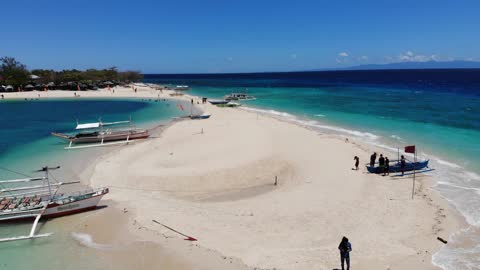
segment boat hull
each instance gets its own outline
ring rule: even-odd
[[[405,167],[403,171],[405,172],[410,171],[417,170],[421,170],[428,167],[428,164],[429,160],[424,160],[426,161],[412,162],[407,162]],[[389,168],[389,172],[392,173],[402,172],[401,164],[398,162],[394,163],[396,164],[390,166]],[[371,173],[379,174],[384,172],[383,168],[378,167],[372,167],[368,165],[366,166],[367,170]]]
[[[225,100],[209,100],[208,102],[212,104],[213,105],[217,105],[226,104],[230,102],[226,100]]]
[[[104,189],[103,191],[90,197],[83,199],[78,199],[74,201],[60,204],[56,202],[52,202],[48,204],[42,215],[42,218],[54,218],[74,214],[87,211],[96,209],[98,204],[104,195],[108,193],[108,189]],[[2,213],[4,220],[0,220],[0,223],[9,222],[16,222],[20,221],[33,220],[42,211],[38,210],[39,211],[32,211],[31,213],[20,216],[23,213],[19,212]],[[8,215],[11,214],[11,217]]]
[[[127,140],[145,139],[150,136],[148,130],[141,130],[143,131],[128,132],[130,131],[101,135],[91,136],[73,137],[63,136],[57,133],[52,133],[53,135],[67,140],[75,144],[97,143],[104,142],[109,142],[118,141]]]
[[[55,203],[49,204],[43,215],[43,216],[47,218],[51,218],[74,214],[86,211],[95,209],[102,198],[104,194],[99,195],[95,196],[82,200],[80,200],[65,204],[59,205]]]

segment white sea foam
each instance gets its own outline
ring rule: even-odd
[[[111,247],[113,246],[103,244],[95,243],[91,235],[84,233],[80,233],[72,232],[71,234],[74,239],[78,241],[81,245],[92,248],[97,249],[104,250],[113,248]]]
[[[313,116],[322,117],[326,117],[326,115],[322,114],[316,114]]]
[[[282,112],[274,110],[266,110],[254,108],[248,107],[243,107],[242,109],[259,113],[267,114],[279,117],[285,117],[291,119],[296,117],[286,112]]]
[[[379,138],[380,137],[376,135],[368,132],[363,132],[355,130],[351,130],[339,127],[332,126],[321,124],[317,122],[307,121],[298,120],[297,122],[313,127],[321,129],[334,131],[337,132],[351,135],[359,137],[369,138],[370,139],[375,140]]]
[[[449,167],[454,168],[460,169],[463,168],[463,167],[457,164],[446,161],[441,159],[437,157],[433,157],[437,163],[442,164],[440,165],[445,165]]]
[[[399,136],[394,134],[390,136],[392,138],[397,140],[402,141],[402,138]]]
[[[244,110],[246,110],[269,115],[276,117],[279,117],[286,120],[292,121],[296,123],[301,125],[320,129],[333,131],[354,136],[367,138],[375,140],[380,137],[376,135],[371,133],[354,130],[333,126],[322,124],[316,121],[310,120],[303,120],[298,118],[291,114],[274,110],[266,110],[248,107],[243,107]]]

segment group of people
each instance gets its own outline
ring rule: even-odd
[[[381,153],[378,161],[380,170],[380,172],[383,172],[383,175],[389,175],[390,166],[389,162],[391,161],[386,156],[384,157]],[[376,159],[377,157],[377,153],[375,152],[371,155],[370,160],[370,166],[373,167],[375,166]]]
[[[378,162],[381,174],[383,171],[383,175],[389,175],[390,171],[390,160],[386,156],[384,157],[381,153]],[[405,155],[401,155],[400,162],[400,166],[402,174],[403,177],[404,173],[406,166],[406,160],[404,156]],[[371,155],[370,160],[370,167],[375,167],[375,166],[377,155],[376,151]],[[356,164],[357,170],[359,161],[357,156],[355,156]]]

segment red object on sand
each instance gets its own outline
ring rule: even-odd
[[[183,240],[190,241],[198,241],[197,239],[182,233],[170,227],[158,222],[159,221],[153,220],[152,220],[153,222],[158,224],[172,231],[185,237],[187,237]]]
[[[183,240],[192,241],[198,241],[198,240],[192,237],[188,237]]]
[[[405,152],[408,153],[415,153],[415,145],[411,145],[413,146],[406,146],[405,148]]]

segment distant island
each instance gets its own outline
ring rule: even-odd
[[[454,60],[456,61],[437,61],[415,62],[402,62],[383,64],[368,64],[348,67],[344,68],[336,69],[337,70],[374,70],[397,69],[473,69],[480,68],[480,62],[472,61]]]

